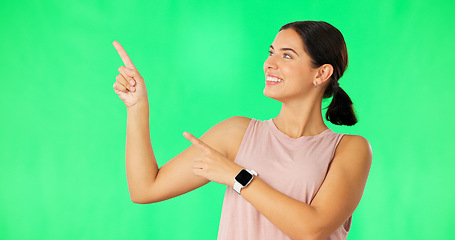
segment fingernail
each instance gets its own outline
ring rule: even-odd
[[[120,90],[116,90],[115,92],[116,94],[120,93]]]
[[[135,91],[135,87],[130,87],[130,91]]]
[[[134,81],[132,80],[131,79],[129,83],[131,84],[129,85],[134,85]]]

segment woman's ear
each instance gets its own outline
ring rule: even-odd
[[[333,66],[330,64],[325,64],[321,66],[320,66],[318,70],[317,76],[316,76],[318,84],[322,84],[328,80],[329,80],[333,73]]]

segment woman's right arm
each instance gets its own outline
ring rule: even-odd
[[[204,185],[210,181],[194,174],[192,164],[194,158],[197,154],[201,154],[199,150],[192,145],[170,160],[159,169],[151,144],[149,126],[149,113],[148,104],[144,104],[133,109],[128,109],[127,122],[126,157],[126,169],[128,185],[132,202],[143,204],[157,202],[178,196]],[[241,133],[241,128],[236,126],[235,122],[243,121],[238,117],[234,117],[226,120],[216,125],[207,131],[200,139],[224,155],[228,155],[226,149],[227,143],[233,143],[236,137],[232,134],[236,132]],[[225,136],[224,143],[220,141],[222,135]]]
[[[158,167],[150,140],[149,115],[149,107],[144,79],[140,75],[124,50],[118,42],[113,42],[115,47],[119,53],[126,67],[121,66],[113,88],[127,108],[127,116],[126,161],[126,171],[131,200],[136,203],[149,203],[161,201],[183,194],[210,182],[206,179],[195,175],[192,170],[193,159],[201,152],[192,145],[172,159],[160,168]],[[249,118],[239,117],[233,117],[219,123],[207,131],[200,139],[219,152],[233,161],[235,157],[235,153],[239,146],[249,122]]]
[[[136,203],[148,203],[160,201],[174,197],[206,184],[206,180],[196,176],[192,173],[191,160],[195,152],[191,147],[186,150],[174,158],[159,170],[151,143],[149,127],[149,107],[147,103],[131,109],[127,109],[127,124],[126,151],[125,157],[126,161],[126,171],[131,200]]]
[[[126,168],[128,185],[132,202],[143,204],[157,202],[178,196],[202,186],[210,181],[194,174],[192,165],[194,157],[201,153],[196,147],[192,145],[182,152],[170,160],[159,169],[157,164],[150,140],[149,121],[149,111],[148,104],[144,104],[133,109],[128,109],[127,124],[126,155]],[[232,117],[221,122],[209,129],[200,139],[228,158],[233,161],[235,157],[233,153],[239,146],[250,119],[242,117]]]

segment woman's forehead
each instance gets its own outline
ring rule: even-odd
[[[287,48],[291,48],[299,52],[303,51],[302,40],[301,38],[295,30],[291,29],[285,29],[278,32],[272,44],[273,48],[276,49]]]

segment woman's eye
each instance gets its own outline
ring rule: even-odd
[[[283,53],[284,58],[291,59],[293,58],[290,56],[291,55],[285,53],[284,55]],[[269,50],[269,56],[272,56],[274,53],[273,52]]]

